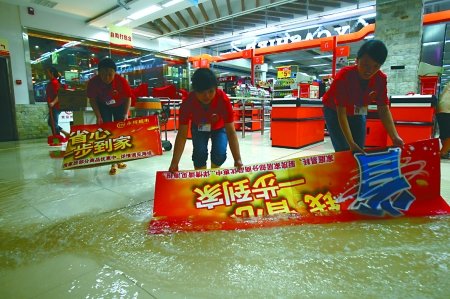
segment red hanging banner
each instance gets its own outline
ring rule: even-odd
[[[433,139],[407,144],[402,148],[389,148],[367,154],[353,154],[349,152],[332,153],[247,166],[240,169],[223,169],[157,173],[153,213],[149,229],[151,233],[159,233],[183,231],[225,230],[288,225],[307,223],[325,223],[343,221],[354,221],[368,219],[387,219],[405,216],[410,217],[450,214],[450,208],[440,195],[440,171],[439,140]]]

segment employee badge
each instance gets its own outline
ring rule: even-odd
[[[210,132],[211,130],[211,124],[209,123],[201,123],[203,124],[199,124],[198,127],[198,131],[205,132]]]
[[[107,101],[104,103],[107,105],[112,105],[116,103],[117,102],[113,99],[111,99]]]
[[[354,115],[367,115],[368,113],[368,107],[366,106],[355,106],[354,109]]]

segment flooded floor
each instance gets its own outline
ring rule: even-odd
[[[152,212],[155,170],[167,170],[172,152],[154,158],[130,162],[129,167],[115,176],[109,176],[107,166],[88,169],[61,171],[61,160],[49,158],[46,140],[0,143],[0,265],[0,298],[310,298],[447,298],[450,293],[450,217],[405,218],[386,221],[372,221],[318,225],[309,225],[237,231],[216,231],[201,233],[180,233],[168,235],[147,235],[147,228]],[[248,164],[330,152],[332,147],[329,141],[301,150],[271,148],[268,131],[263,136],[257,132],[246,134],[245,139],[239,138],[244,163]],[[446,200],[450,201],[450,160],[441,162],[441,193]],[[189,140],[179,168],[191,169],[191,146]],[[228,159],[224,167],[232,166],[232,159]],[[169,139],[174,141],[174,134],[169,132]]]

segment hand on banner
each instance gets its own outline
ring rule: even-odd
[[[399,147],[403,147],[404,145],[404,141],[398,136],[397,136],[392,139],[393,145]]]
[[[244,167],[243,166],[243,164],[241,160],[237,160],[234,162],[234,166],[238,168]]]
[[[350,144],[349,143],[350,150],[354,153],[359,153],[366,154],[364,150],[361,148],[360,148],[358,144],[354,143]]]
[[[168,171],[172,173],[179,171],[178,166],[179,165],[173,165],[171,164]]]

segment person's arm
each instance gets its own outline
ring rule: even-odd
[[[124,120],[127,120],[129,116],[129,113],[131,105],[131,97],[127,97],[129,98],[126,98],[124,103],[125,107],[125,112],[124,110],[125,115],[124,116]]]
[[[380,119],[388,134],[392,141],[394,146],[396,146],[403,147],[404,143],[403,141],[398,134],[391,114],[389,109],[387,105],[378,105],[377,107]]]
[[[346,107],[344,106],[336,106],[336,108],[338,119],[339,124],[343,134],[348,144],[351,151],[364,153],[364,150],[360,148],[358,144],[354,141],[348,121]]]
[[[177,135],[175,140],[172,159],[171,162],[169,169],[170,172],[175,172],[179,170],[178,165],[184,150],[187,137],[188,133],[188,130],[189,126],[185,124],[180,124]]]
[[[243,164],[241,158],[239,144],[235,128],[234,122],[230,123],[226,123],[225,126],[226,131],[230,149],[232,153],[234,160],[234,166],[239,168],[243,166]]]
[[[102,124],[103,122],[99,109],[97,103],[96,99],[92,98],[89,98],[89,101],[95,115],[97,120],[97,124]]]

